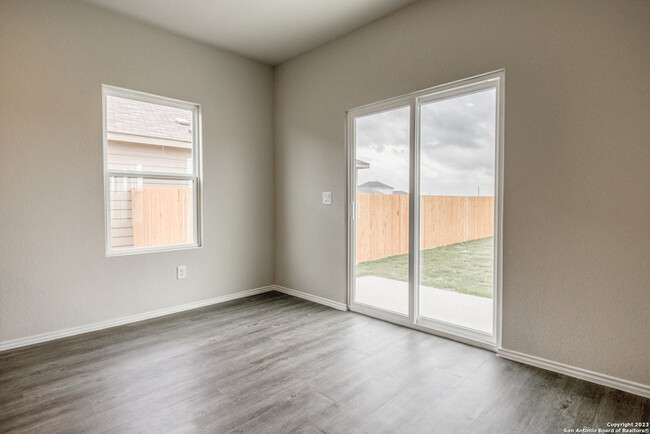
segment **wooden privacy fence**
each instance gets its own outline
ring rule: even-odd
[[[421,196],[421,250],[429,249],[470,240],[494,236],[494,197],[486,196]],[[367,194],[357,193],[358,217],[356,221],[356,263],[407,253],[409,248],[408,229],[409,199],[408,195],[377,194]]]
[[[192,239],[191,231],[192,227],[192,211],[191,190],[186,188],[146,188],[142,189],[134,189],[132,193],[133,215],[133,243],[135,247],[155,246],[190,243]]]

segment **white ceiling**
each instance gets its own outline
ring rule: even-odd
[[[84,0],[100,7],[135,18],[178,34],[232,51],[268,64],[275,65],[327,42],[411,3],[416,0]]]

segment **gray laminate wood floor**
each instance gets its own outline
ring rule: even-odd
[[[270,293],[125,326],[0,353],[0,432],[72,433],[79,432],[158,432],[369,433],[563,433],[565,428],[606,428],[608,422],[641,422],[650,420],[650,400],[499,358],[492,353],[352,313],[338,311],[278,293]]]

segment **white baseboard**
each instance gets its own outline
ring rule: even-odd
[[[76,327],[69,328],[61,330],[0,342],[0,351],[2,351],[48,341],[104,329],[154,318],[180,312],[225,302],[271,291],[275,289],[273,285],[269,286],[246,290],[213,298],[143,313]]]
[[[348,309],[347,305],[343,303],[337,302],[321,297],[317,296],[307,293],[284,287],[278,285],[274,285],[273,287],[275,291],[310,301],[320,304],[325,305],[332,308],[343,311],[347,311]]]
[[[499,348],[497,352],[498,356],[511,360],[538,367],[544,369],[573,377],[634,394],[644,397],[650,398],[650,386],[611,376],[568,365],[515,351]]]

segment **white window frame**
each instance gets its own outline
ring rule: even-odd
[[[495,71],[444,84],[349,110],[346,115],[346,149],[348,169],[347,177],[348,215],[348,239],[347,266],[348,308],[353,311],[422,331],[441,336],[494,351],[501,347],[502,320],[502,263],[503,241],[503,195],[504,151],[504,97],[505,69]],[[420,163],[420,146],[418,134],[420,115],[420,108],[423,104],[494,87],[496,92],[495,171],[495,195],[493,301],[493,333],[489,335],[478,331],[421,317],[416,309],[420,274],[418,257],[420,249],[419,241],[412,228],[419,227]],[[356,275],[356,211],[355,132],[354,123],[356,118],[410,105],[410,134],[409,153],[410,159],[409,222],[409,316],[364,305],[355,301]]]
[[[102,85],[103,156],[104,192],[105,236],[106,256],[118,256],[178,250],[197,248],[202,247],[202,181],[201,108],[200,104],[193,103],[103,84]],[[171,174],[167,173],[108,169],[107,109],[107,96],[113,96],[188,110],[192,112],[192,174]],[[193,212],[193,239],[191,243],[146,247],[131,247],[115,249],[111,247],[111,218],[110,195],[110,177],[161,179],[181,181],[190,181],[193,186],[192,192]]]

